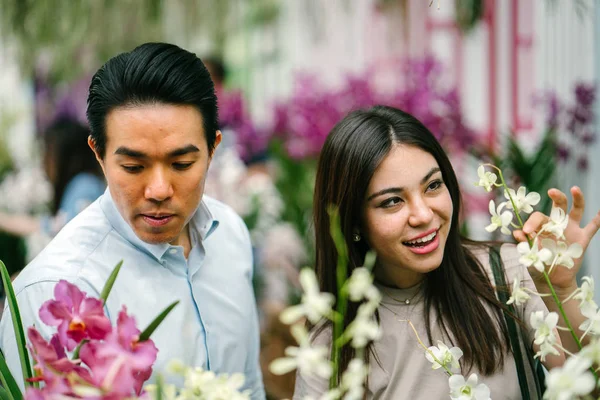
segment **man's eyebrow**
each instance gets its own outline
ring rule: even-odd
[[[143,152],[136,150],[131,149],[124,146],[120,146],[114,153],[116,155],[121,155],[133,158],[143,159],[148,158],[148,155]],[[184,155],[191,153],[200,152],[199,148],[194,145],[190,144],[183,147],[174,150],[168,153],[167,157],[172,158]]]
[[[391,188],[386,188],[375,193],[371,195],[367,198],[367,201],[370,201],[375,198],[382,195],[390,193],[400,193],[404,191],[404,187],[389,187]],[[440,168],[438,167],[433,167],[422,179],[420,183],[425,184],[431,177],[433,175],[438,172],[440,172]]]
[[[191,153],[200,152],[199,148],[194,145],[190,144],[180,148],[172,151],[167,155],[171,158],[172,158],[184,155]]]
[[[142,159],[148,157],[145,153],[122,146],[118,148],[117,148],[114,153],[116,155],[121,155],[133,158],[138,158]]]

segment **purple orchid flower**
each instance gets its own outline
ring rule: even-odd
[[[85,292],[65,280],[61,280],[55,287],[54,291],[55,299],[46,301],[42,306],[39,312],[40,319],[49,326],[58,326],[58,335],[61,344],[71,351],[84,339],[104,339],[112,329],[110,322],[103,312],[103,302],[98,299],[87,297]]]
[[[124,306],[119,314],[116,329],[108,335],[103,342],[91,341],[83,346],[80,353],[82,362],[89,366],[92,373],[92,384],[108,393],[121,396],[129,396],[134,393],[140,395],[143,382],[149,378],[152,372],[152,365],[156,359],[158,350],[151,340],[139,341],[140,330],[136,326],[134,317],[128,316]]]

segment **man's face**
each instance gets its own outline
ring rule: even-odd
[[[150,244],[167,243],[185,246],[188,239],[187,225],[202,198],[207,170],[211,159],[205,135],[201,113],[192,106],[157,104],[115,108],[106,117],[106,151],[103,159],[96,153],[105,175],[111,195],[120,213],[141,240]],[[217,132],[216,144],[220,143],[221,133]],[[89,143],[94,151],[93,142]]]

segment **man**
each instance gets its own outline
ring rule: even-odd
[[[205,177],[214,151],[222,139],[218,129],[217,102],[213,83],[203,63],[193,54],[169,44],[149,43],[111,59],[95,74],[90,85],[87,114],[91,132],[89,143],[106,177],[108,188],[102,196],[68,224],[33,262],[25,268],[14,284],[25,327],[35,324],[47,338],[53,331],[39,320],[38,311],[43,302],[53,297],[53,288],[60,279],[67,279],[92,296],[98,296],[112,269],[121,260],[125,261],[106,304],[107,313],[113,324],[122,305],[126,305],[129,314],[135,316],[139,328],[144,329],[161,310],[174,301],[181,301],[152,336],[159,350],[154,372],[163,371],[168,360],[177,359],[190,366],[200,366],[218,373],[243,372],[246,377],[245,389],[251,389],[252,399],[264,399],[264,392],[258,360],[259,352],[257,313],[252,288],[252,254],[248,232],[242,220],[226,206],[203,195]],[[0,345],[15,376],[20,375],[10,314],[6,312],[0,324]]]

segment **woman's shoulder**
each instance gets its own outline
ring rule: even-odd
[[[101,189],[105,187],[105,182],[103,178],[93,173],[89,172],[80,172],[74,176],[67,184],[67,189],[86,187],[97,189]]]
[[[509,282],[512,282],[515,276],[522,275],[524,267],[519,260],[521,256],[520,255],[515,244],[511,243],[497,243],[475,242],[464,245],[484,268],[488,274],[492,275],[492,269],[490,263],[490,251],[494,249],[498,250],[502,261],[502,266],[505,271],[506,276]]]

